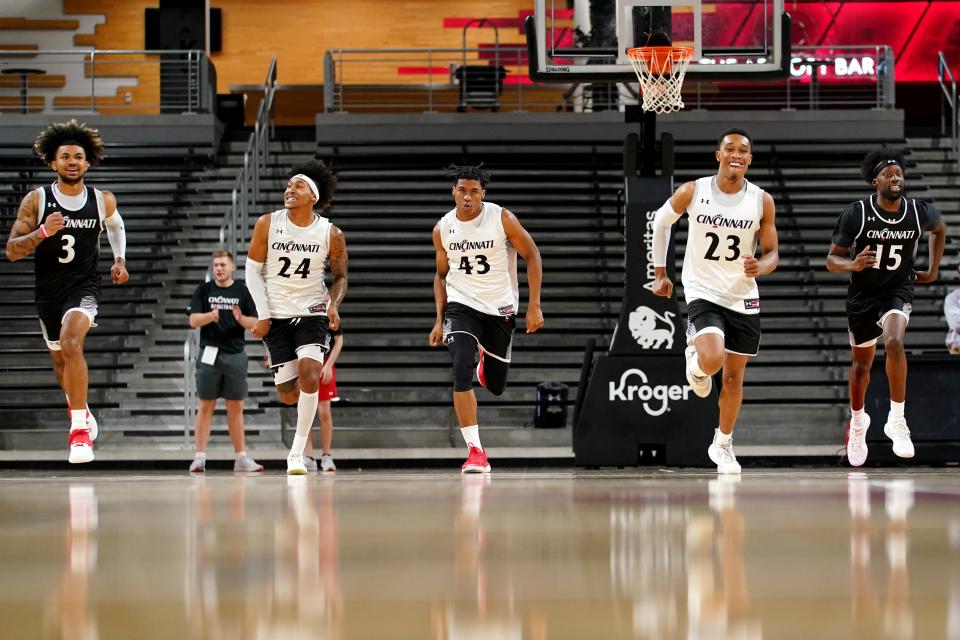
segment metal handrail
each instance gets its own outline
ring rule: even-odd
[[[109,72],[113,64],[162,64],[167,60],[183,66],[186,73],[186,89],[172,102],[163,102],[163,96],[158,104],[128,103],[121,105],[107,103],[101,106],[114,112],[125,109],[142,109],[146,106],[161,108],[178,108],[189,114],[210,111],[213,107],[214,87],[204,96],[204,82],[210,83],[215,82],[213,69],[204,51],[196,49],[159,50],[155,49],[113,49],[79,48],[75,49],[42,49],[29,51],[32,65],[74,80],[73,88],[89,82],[89,95],[66,93],[69,97],[89,97],[91,111],[98,112],[97,82],[118,78]],[[0,48],[0,65],[14,62],[21,64],[25,50],[11,50]],[[64,65],[80,64],[80,71],[63,73]],[[55,111],[61,108],[55,104],[48,110],[46,106],[45,95],[41,90],[40,95],[44,96],[44,112]],[[144,56],[148,59],[128,59],[123,56]],[[101,85],[101,104],[105,96]],[[121,76],[126,77],[131,74],[125,70]],[[153,56],[159,58],[155,62]]]
[[[958,94],[957,83],[950,69],[943,51],[939,51],[937,73],[938,81],[943,95],[941,105],[941,135],[946,135],[947,106],[949,106],[950,116],[950,146],[956,163],[960,166],[960,109],[958,103]],[[949,78],[949,89],[947,84]]]
[[[225,245],[237,259],[244,245],[249,228],[249,208],[259,206],[261,176],[265,173],[270,156],[269,151],[270,142],[274,129],[274,100],[276,88],[277,70],[276,57],[272,57],[263,87],[263,98],[258,108],[254,130],[250,135],[243,158],[243,165],[235,181],[231,196],[231,205],[224,217],[220,230],[220,243]]]
[[[464,26],[462,32],[462,67],[464,70],[461,80],[463,87],[459,107],[466,107],[466,98],[468,91],[468,82],[469,74],[465,72],[468,65],[466,42],[468,30],[472,27],[481,28],[485,25],[491,26],[494,31],[494,62],[493,66],[494,76],[494,86],[498,85],[500,81],[500,52],[499,29],[495,23],[487,18],[485,17],[468,21]],[[432,103],[432,93],[430,97]],[[432,82],[432,73],[430,79]]]
[[[219,231],[219,242],[229,250],[238,262],[241,248],[245,253],[249,224],[250,208],[258,206],[259,201],[261,176],[265,175],[270,156],[269,147],[274,131],[274,100],[277,76],[277,60],[274,55],[270,62],[263,87],[263,98],[258,108],[254,131],[250,134],[243,158],[243,164],[235,181],[231,196],[231,204],[225,215]],[[192,331],[184,343],[184,400],[185,438],[187,437],[195,416],[196,393],[195,382],[195,360],[199,345],[199,331]],[[210,280],[209,269],[205,279]]]
[[[422,48],[350,49],[328,49],[324,56],[324,110],[329,113],[345,111],[344,104],[345,66],[353,64],[368,65],[386,63],[407,63],[426,64],[427,72],[425,107],[427,112],[432,112],[438,103],[434,92],[451,86],[453,69],[458,62],[466,67],[468,55],[492,54],[495,69],[502,64],[526,68],[527,48],[522,45],[499,45],[497,32],[497,44],[491,48]],[[444,74],[445,81],[438,82],[439,75],[433,73],[434,66],[438,64],[451,66],[451,75]],[[462,36],[465,44],[466,29],[471,26],[485,23],[492,24],[486,19],[470,21],[465,27]],[[518,98],[522,101],[524,88],[517,84]],[[462,106],[462,101],[458,100],[456,105],[443,106]],[[387,58],[374,58],[370,56],[390,56]]]
[[[195,423],[197,407],[196,372],[196,359],[199,349],[199,329],[191,329],[183,345],[184,361],[184,447],[190,447],[190,432]]]
[[[494,48],[468,49],[447,48],[329,49],[324,56],[324,110],[329,113],[370,109],[383,111],[395,107],[406,112],[415,104],[429,112],[462,106],[462,100],[450,95],[450,89],[454,87],[452,73],[456,65],[481,53],[490,55],[484,62],[525,67],[526,48],[522,46],[502,45]],[[714,87],[724,84],[704,79],[699,82],[689,75],[684,90],[685,101],[690,108],[736,107],[801,108],[850,107],[892,109],[895,103],[893,49],[886,45],[811,46],[793,49],[794,62],[800,67],[809,64],[809,57],[820,61],[803,78],[791,76],[779,81],[764,82],[759,94],[750,93],[747,97],[717,93]],[[373,85],[350,84],[348,77],[359,70],[365,71],[359,77],[368,76],[370,70],[391,65],[395,67],[405,64],[420,68],[426,63],[425,84],[401,83],[385,85],[401,91],[384,99],[382,95],[363,91]],[[515,88],[518,93],[529,93],[530,97],[518,96],[520,104],[511,99],[502,104],[520,109],[532,106],[589,111],[593,106],[583,87],[571,82],[560,98],[548,92],[539,93],[518,83]],[[833,70],[833,60],[845,58],[872,59],[875,68],[871,74],[834,82],[825,82],[819,65],[825,63]],[[635,85],[620,83],[621,91],[614,97],[620,105],[637,103],[637,92],[625,89]],[[449,63],[452,75],[442,77],[432,69]],[[357,88],[356,98],[348,93]],[[552,102],[544,105],[543,97]]]

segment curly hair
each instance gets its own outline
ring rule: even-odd
[[[891,164],[899,165],[905,171],[905,162],[904,153],[901,149],[887,148],[879,148],[868,153],[863,159],[860,166],[861,174],[865,181],[871,184],[882,169]]]
[[[469,180],[476,180],[480,182],[481,187],[485,188],[491,177],[491,173],[483,167],[482,161],[479,165],[473,166],[468,165],[460,166],[451,164],[444,169],[444,175],[456,182],[462,179]]]
[[[337,178],[332,169],[321,160],[315,159],[308,163],[290,168],[288,179],[298,174],[302,174],[311,178],[315,182],[320,196],[314,206],[316,210],[323,211],[327,209],[332,201],[336,188],[337,182]]]
[[[83,148],[88,162],[92,165],[98,165],[104,158],[104,145],[97,129],[90,128],[84,123],[78,123],[76,119],[72,119],[64,123],[51,123],[36,139],[33,146],[34,151],[44,164],[51,164],[55,159],[57,151],[62,145],[76,145]]]

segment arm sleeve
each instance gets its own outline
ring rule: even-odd
[[[846,208],[840,215],[837,220],[832,236],[832,243],[838,246],[850,248],[853,245],[862,225],[863,220],[862,203],[856,202]]]
[[[113,252],[114,258],[121,258],[125,259],[126,242],[124,225],[118,209],[112,214],[104,219],[104,225],[106,229],[109,244]]]
[[[205,313],[209,311],[206,307],[206,302],[204,294],[204,285],[201,284],[195,289],[188,306],[186,312],[188,316],[194,313]]]
[[[654,267],[665,267],[666,263],[672,225],[678,221],[682,215],[674,211],[669,198],[656,212],[653,222],[652,249]]]
[[[256,308],[258,320],[270,319],[270,314],[265,285],[262,275],[263,263],[257,262],[252,260],[248,257],[245,264],[245,283]]]

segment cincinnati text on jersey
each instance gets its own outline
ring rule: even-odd
[[[85,219],[65,218],[65,228],[70,229],[74,228],[87,229],[95,228],[99,224],[99,220],[95,218]]]
[[[311,252],[315,253],[320,251],[320,244],[304,244],[291,241],[285,242],[275,242],[270,246],[274,250],[288,252]]]
[[[868,239],[885,240],[912,240],[916,236],[918,232],[914,230],[896,230],[884,229],[880,230],[872,229],[867,231],[866,235]]]
[[[494,240],[474,241],[469,241],[465,239],[458,243],[456,242],[451,242],[448,246],[449,251],[459,251],[464,252],[468,250],[483,249],[490,249],[494,247]]]
[[[709,224],[715,227],[739,229],[751,229],[755,221],[746,219],[734,219],[726,218],[721,215],[715,215],[699,214],[696,219],[697,222],[703,224]]]

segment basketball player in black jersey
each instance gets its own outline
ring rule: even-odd
[[[99,164],[103,157],[103,142],[96,130],[71,120],[66,123],[53,123],[35,140],[34,151],[57,175],[56,182],[32,191],[23,198],[6,247],[6,255],[12,262],[35,254],[35,299],[42,333],[53,360],[55,375],[66,396],[71,418],[69,463],[84,463],[94,460],[92,441],[97,438],[97,424],[87,405],[88,371],[83,351],[86,334],[94,324],[101,295],[98,270],[100,233],[105,229],[114,255],[111,277],[113,284],[124,284],[129,278],[125,265],[125,235],[115,196],[110,192],[84,186],[84,176],[91,165]]]
[[[903,340],[911,311],[915,284],[931,283],[936,279],[945,241],[945,226],[939,212],[930,203],[905,197],[904,157],[901,151],[881,148],[868,154],[861,164],[861,175],[877,190],[871,196],[848,206],[837,220],[826,264],[830,272],[851,272],[846,306],[853,363],[848,377],[851,411],[847,437],[847,455],[851,466],[861,466],[867,459],[866,433],[871,419],[864,411],[864,402],[877,341],[882,338],[886,355],[886,371],[891,396],[890,409],[883,432],[893,441],[893,451],[899,457],[912,458],[914,449],[904,415],[907,369]],[[928,231],[928,267],[926,271],[914,271],[915,257],[923,231]]]

